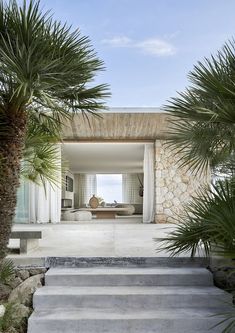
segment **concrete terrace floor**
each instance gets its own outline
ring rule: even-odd
[[[31,251],[26,255],[12,254],[8,257],[15,258],[40,258],[52,256],[100,257],[166,257],[169,255],[163,251],[158,252],[155,250],[159,248],[160,243],[153,240],[153,238],[162,238],[175,228],[172,224],[146,224],[140,223],[140,220],[120,219],[113,220],[95,220],[85,223],[78,223],[70,222],[54,224],[22,224],[14,225],[12,230],[42,230],[42,238],[39,242],[39,248]],[[17,247],[19,244],[19,240],[10,240],[10,247]]]

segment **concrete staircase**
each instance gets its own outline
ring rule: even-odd
[[[213,286],[212,275],[205,268],[169,268],[133,267],[129,268],[121,267],[58,268],[50,268],[46,275],[45,287],[38,289],[34,295],[34,311],[29,320],[28,333],[137,333],[206,333],[210,327],[222,319],[211,316],[228,308],[226,302],[232,302],[228,294]],[[214,333],[221,332],[221,326],[210,331]]]

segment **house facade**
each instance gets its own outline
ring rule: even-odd
[[[197,192],[200,186],[210,182],[210,173],[197,175],[193,174],[190,170],[180,166],[179,159],[175,152],[169,149],[166,144],[169,138],[169,115],[156,108],[112,108],[96,117],[91,115],[76,114],[72,121],[66,120],[63,129],[63,143],[58,145],[58,163],[64,159],[68,161],[69,169],[66,180],[73,182],[73,190],[65,188],[65,181],[61,181],[61,186],[52,186],[48,183],[45,191],[44,187],[33,183],[23,182],[18,192],[18,201],[15,222],[20,223],[58,223],[63,220],[64,204],[70,203],[69,209],[77,209],[89,206],[89,198],[95,193],[98,197],[100,191],[96,191],[97,177],[101,174],[119,174],[122,178],[122,199],[124,203],[134,205],[137,214],[142,214],[142,223],[168,223],[175,222],[174,218],[182,209],[183,205],[189,201]],[[139,182],[143,183],[142,195],[139,195]],[[113,194],[112,198],[116,203],[117,199]],[[63,178],[58,174],[58,180]],[[109,190],[113,191],[111,183]]]
[[[64,143],[85,143],[83,142],[96,143],[106,142],[113,143],[141,143],[152,146],[153,162],[153,176],[150,181],[153,185],[154,190],[143,200],[147,202],[153,200],[153,207],[151,208],[146,203],[146,209],[152,209],[155,223],[169,223],[174,222],[173,217],[182,210],[182,206],[189,201],[192,196],[195,195],[200,186],[210,181],[210,173],[197,175],[193,174],[191,171],[179,166],[179,157],[167,147],[166,143],[169,138],[169,115],[160,111],[158,108],[111,108],[109,111],[102,113],[101,117],[88,116],[88,119],[81,114],[75,115],[72,122],[67,121],[64,126],[63,133]],[[145,180],[147,184],[149,176],[146,175]]]

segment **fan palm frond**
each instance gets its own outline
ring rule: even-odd
[[[235,255],[235,182],[230,180],[223,181],[219,181],[210,188],[203,188],[198,193],[184,208],[183,213],[176,219],[179,224],[174,231],[170,232],[168,236],[162,239],[163,244],[161,248],[165,249],[171,253],[171,255],[177,255],[181,253],[190,252],[192,257],[197,253],[204,253],[207,257],[212,250],[224,255]]]
[[[189,73],[189,78],[191,85],[185,92],[177,94],[178,96],[170,100],[169,104],[165,106],[165,110],[172,116],[171,127],[172,135],[170,141],[170,146],[183,153],[180,156],[182,164],[199,171],[208,167],[208,165],[213,168],[227,160],[234,151],[235,145],[235,63],[235,42],[232,40],[224,45],[215,57],[207,58],[202,62],[198,62],[193,71]]]
[[[104,107],[104,100],[109,94],[107,85],[97,85],[91,88],[91,84],[97,72],[104,70],[104,63],[99,59],[91,46],[89,38],[81,35],[79,30],[71,31],[71,28],[53,19],[52,15],[48,13],[43,14],[40,10],[40,2],[36,1],[24,2],[23,6],[19,7],[17,1],[13,0],[6,4],[0,6],[0,29],[1,33],[0,44],[0,66],[1,70],[0,81],[0,95],[5,95],[5,99],[11,103],[20,111],[23,106],[27,105],[32,108],[32,102],[34,106],[40,105],[53,112],[70,115],[74,111],[79,110],[79,107],[84,110],[94,112]],[[8,107],[2,99],[3,109]]]
[[[0,263],[0,283],[5,284],[7,284],[11,279],[14,276],[15,272],[15,267],[13,261],[9,259],[2,259]]]
[[[171,99],[170,104],[164,108],[173,115],[183,119],[188,119],[196,121],[213,121],[225,123],[235,123],[234,107],[235,101],[235,87],[234,83],[235,73],[235,41],[231,40],[222,47],[215,57],[205,58],[203,62],[198,62],[194,69],[188,75],[191,86],[184,93],[179,93],[177,97]]]
[[[197,172],[204,172],[209,168],[213,169],[222,164],[226,161],[231,159],[231,156],[235,149],[235,142],[234,138],[235,132],[234,125],[224,123],[222,124],[218,122],[194,121],[184,120],[178,119],[178,121],[171,121],[169,136],[170,135],[167,145],[176,153],[178,153],[179,165]]]

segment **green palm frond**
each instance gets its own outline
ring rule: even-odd
[[[235,102],[235,87],[234,83],[235,75],[235,41],[233,40],[225,44],[215,57],[205,58],[204,62],[199,62],[189,74],[189,80],[192,86],[183,93],[179,93],[178,97],[174,98],[169,102],[171,103],[164,108],[174,116],[176,116],[182,119],[188,119],[196,121],[213,121],[234,124],[235,122],[234,106]]]
[[[36,183],[43,184],[47,181],[55,185],[62,180],[60,175],[62,171],[60,155],[59,156],[57,145],[47,143],[41,144],[35,145],[26,151],[23,163],[21,169],[21,175],[25,178]]]
[[[168,237],[162,239],[163,244],[161,248],[163,248],[171,253],[171,255],[177,255],[186,252],[190,252],[192,257],[201,252],[208,256],[212,249],[218,253],[225,255],[235,255],[235,184],[234,180],[227,180],[223,181],[219,181],[210,188],[205,188],[201,189],[191,202],[184,207],[184,211],[177,219],[178,224],[175,230],[169,233]]]
[[[0,95],[5,95],[5,100],[9,101],[19,112],[25,106],[30,108],[40,106],[53,112],[70,115],[74,111],[79,109],[94,112],[104,107],[104,100],[109,94],[108,85],[98,85],[91,87],[95,75],[104,69],[104,64],[97,56],[92,47],[89,38],[81,35],[79,30],[72,31],[67,25],[54,20],[52,15],[48,13],[43,14],[40,10],[40,1],[24,1],[23,6],[19,6],[17,1],[13,0],[6,4],[1,3],[0,10],[0,29],[1,33],[0,42]],[[9,105],[5,105],[2,99],[2,107],[9,110]]]
[[[220,332],[223,333],[234,333],[235,327],[235,305],[233,304],[231,309],[229,312],[219,313],[214,316],[222,317],[223,319],[219,321],[216,325],[214,325],[211,329],[215,328],[221,325],[226,323],[228,325]],[[230,306],[231,308],[231,304],[227,304]]]
[[[228,159],[230,155],[234,153],[235,147],[235,65],[235,42],[232,40],[224,45],[215,57],[207,58],[202,62],[198,62],[193,71],[189,73],[189,78],[191,85],[185,92],[179,93],[177,97],[171,99],[165,109],[172,116],[170,146],[178,152],[182,153],[180,157],[182,165],[187,165],[197,171],[207,168],[209,166],[213,168],[219,165]]]
[[[169,233],[168,237],[165,237],[162,239],[160,241],[162,243],[160,247],[158,247],[158,252],[165,250],[170,253],[171,256],[176,256],[182,253],[185,254],[190,253],[191,257],[193,257],[198,254],[199,255],[204,255],[209,256],[210,250],[210,240],[206,232],[206,226],[200,223],[195,223],[195,221],[191,221],[189,216],[187,221],[180,220],[180,224],[176,225],[176,229]],[[159,243],[159,241],[156,237],[155,241]]]
[[[234,125],[223,123],[215,122],[180,120],[176,121],[172,120],[169,133],[170,137],[167,143],[167,146],[174,151],[179,154],[179,165],[197,172],[202,171],[200,172],[206,171],[209,167],[213,169],[230,159],[235,149],[235,142],[234,138],[235,132]]]
[[[57,119],[50,116],[46,116],[41,112],[38,113],[32,112],[29,119],[22,164],[21,165],[21,173],[22,177],[34,182],[45,184],[47,180],[52,184],[58,184],[61,179],[60,175],[62,170],[61,163],[61,158],[58,145],[60,140],[61,122]]]
[[[7,284],[12,277],[14,276],[15,272],[15,267],[13,261],[9,259],[3,259],[0,263],[0,283],[5,284]]]
[[[235,152],[233,152],[225,159],[224,159],[222,163],[218,164],[214,167],[214,173],[215,177],[219,178],[222,175],[227,176],[225,177],[235,178]]]

